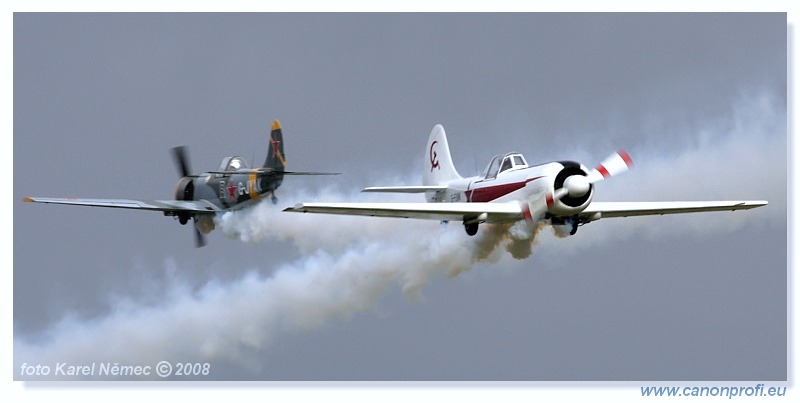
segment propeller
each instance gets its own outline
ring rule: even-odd
[[[200,232],[199,228],[195,225],[195,246],[198,248],[205,246],[206,244],[205,236]]]
[[[191,175],[191,171],[189,161],[188,154],[186,146],[179,146],[171,149],[172,155],[178,169],[179,175],[183,178]],[[206,245],[205,237],[197,226],[197,223],[195,219],[195,244],[197,248],[202,247]]]
[[[567,195],[571,197],[580,197],[586,194],[590,189],[591,185],[598,182],[625,172],[633,165],[632,160],[625,150],[620,150],[605,159],[593,170],[587,176],[579,175],[572,175],[565,179],[563,186],[554,193],[553,199],[557,200]]]
[[[179,146],[171,149],[174,160],[178,168],[181,177],[185,177],[190,175],[190,169],[188,161],[188,154],[185,146]]]
[[[552,192],[548,192],[544,198],[539,197],[527,203],[522,202],[523,213],[523,217],[529,224],[533,222],[536,217],[543,216],[551,205],[565,196],[576,198],[586,195],[591,190],[591,185],[598,182],[625,172],[633,165],[632,160],[625,150],[619,150],[602,161],[595,169],[590,172],[586,176],[577,174],[569,176],[565,179],[562,187]]]
[[[591,184],[625,172],[633,165],[632,159],[630,157],[624,150],[619,150],[602,161],[589,175],[589,180]]]

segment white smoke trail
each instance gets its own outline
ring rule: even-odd
[[[119,301],[111,314],[106,317],[82,322],[68,317],[50,330],[51,342],[38,345],[15,339],[15,369],[24,363],[61,362],[83,363],[90,357],[92,362],[154,363],[164,359],[177,361],[190,359],[194,361],[222,360],[253,368],[259,365],[251,353],[265,349],[283,332],[294,332],[318,327],[333,319],[345,320],[360,312],[369,311],[392,286],[397,286],[408,296],[414,296],[437,275],[452,277],[472,267],[475,262],[486,259],[499,260],[498,246],[506,244],[505,227],[486,226],[485,236],[467,238],[459,224],[442,230],[438,223],[354,217],[327,217],[284,213],[277,207],[264,203],[245,210],[226,214],[217,220],[218,229],[224,233],[251,242],[273,239],[289,240],[305,253],[305,257],[278,267],[269,278],[253,272],[232,283],[209,282],[196,292],[176,281],[166,293],[168,299],[158,306],[141,306],[132,301]],[[322,192],[330,197],[332,190],[324,188]],[[307,196],[288,196],[300,200]]]
[[[255,369],[260,365],[253,352],[263,351],[282,334],[320,327],[332,320],[344,320],[374,308],[379,298],[396,286],[413,297],[436,276],[454,277],[481,261],[498,262],[508,252],[516,259],[528,258],[543,227],[530,228],[523,223],[511,225],[482,225],[477,237],[467,237],[458,222],[443,230],[436,222],[380,218],[325,216],[282,213],[278,207],[263,203],[250,209],[226,214],[218,219],[218,231],[248,242],[275,240],[292,242],[305,256],[276,268],[269,277],[253,272],[233,282],[210,281],[197,291],[176,281],[160,304],[148,305],[135,301],[120,301],[108,316],[87,320],[67,317],[48,331],[46,342],[36,343],[15,337],[14,360],[16,370],[23,363],[87,362],[112,362],[153,365],[160,360],[217,360]],[[592,224],[566,240],[549,241],[554,237],[543,237],[548,248],[562,255],[625,237],[697,231],[734,229],[746,222],[760,221],[779,222],[785,213],[785,167],[773,161],[785,151],[785,114],[771,102],[757,102],[737,112],[733,121],[721,125],[728,132],[706,137],[712,139],[673,157],[640,154],[633,172],[598,186],[598,192],[618,195],[619,200],[657,200],[729,198],[767,198],[771,207],[744,213],[731,213],[723,220],[714,215],[658,217],[658,227],[653,228],[651,219],[614,219]],[[297,189],[281,192],[281,206],[303,201],[364,200],[370,196],[331,187],[313,192]]]

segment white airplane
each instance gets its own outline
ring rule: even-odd
[[[462,222],[468,235],[476,235],[479,224],[524,221],[531,225],[543,222],[554,226],[561,233],[575,234],[578,226],[604,218],[750,209],[766,205],[768,201],[683,201],[661,202],[592,202],[595,184],[605,179],[627,171],[632,165],[632,160],[624,150],[613,154],[592,170],[574,161],[561,161],[529,166],[522,154],[514,152],[494,157],[481,175],[463,179],[454,167],[444,129],[441,125],[436,125],[431,132],[425,151],[425,166],[423,174],[423,186],[369,187],[362,191],[371,192],[424,193],[428,203],[301,203],[283,210],[290,212],[317,213],[425,219]]]

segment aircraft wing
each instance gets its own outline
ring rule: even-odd
[[[348,215],[427,219],[449,221],[462,221],[472,218],[476,218],[486,213],[485,222],[492,222],[523,219],[522,210],[519,203],[513,202],[506,203],[301,203],[283,210],[289,212],[318,213]]]
[[[592,202],[580,215],[584,217],[591,217],[599,213],[600,217],[590,219],[618,217],[673,214],[716,211],[730,211],[754,208],[767,205],[768,201],[701,201],[693,202],[677,201],[675,202]]]
[[[22,200],[29,202],[88,206],[114,208],[135,209],[170,212],[182,212],[210,214],[224,210],[206,200],[194,201],[168,200],[142,200],[120,199],[87,199],[65,198],[54,198],[26,197]]]
[[[510,221],[523,219],[523,212],[520,204],[516,202],[496,203],[487,203],[301,203],[283,210],[287,212],[317,213],[347,215],[426,219],[452,221],[463,221],[486,214],[485,221],[490,222]],[[590,221],[602,218],[689,213],[715,211],[729,211],[754,208],[766,205],[767,201],[702,201],[698,202],[593,202],[579,215]]]

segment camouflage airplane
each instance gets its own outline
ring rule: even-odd
[[[277,119],[271,124],[270,145],[265,162],[262,167],[250,169],[244,159],[237,156],[227,157],[223,159],[218,170],[192,175],[190,171],[186,148],[182,146],[173,148],[172,153],[181,175],[175,194],[175,200],[96,199],[24,197],[24,202],[30,202],[161,211],[166,216],[172,216],[185,226],[190,219],[194,221],[197,247],[205,245],[204,235],[214,230],[214,216],[225,211],[236,210],[252,205],[269,196],[273,204],[278,203],[274,192],[282,183],[284,175],[337,175],[332,173],[284,171],[286,164],[280,123]]]

